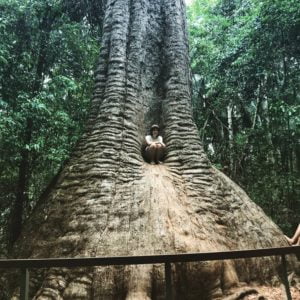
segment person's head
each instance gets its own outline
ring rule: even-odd
[[[156,137],[159,135],[159,126],[155,124],[151,126],[150,131],[151,136],[155,138]]]

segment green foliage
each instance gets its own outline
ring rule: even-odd
[[[8,221],[9,215],[15,201],[20,179],[21,160],[27,157],[29,168],[23,178],[28,182],[24,191],[27,195],[28,202],[24,204],[24,218],[30,213],[41,193],[59,169],[63,161],[67,159],[73,146],[82,132],[93,87],[93,71],[100,46],[99,41],[99,33],[101,25],[88,22],[84,14],[74,17],[74,11],[69,5],[68,1],[58,0],[49,0],[45,1],[37,0],[16,0],[4,1],[0,0],[0,157],[0,228],[5,228]]]
[[[300,154],[299,144],[300,54],[299,49],[300,33],[300,4],[296,1],[269,0],[265,1],[251,0],[244,1],[232,0],[195,0],[188,10],[193,80],[193,97],[194,115],[204,146],[215,149],[209,152],[211,159],[215,164],[246,189],[252,198],[286,231],[290,233],[299,222],[300,212],[299,168]],[[228,111],[232,107],[231,128]]]

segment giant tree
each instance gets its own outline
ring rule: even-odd
[[[278,227],[247,196],[244,191],[223,174],[212,167],[203,151],[191,113],[190,76],[184,0],[108,0],[106,4],[100,57],[95,76],[95,88],[85,132],[78,143],[70,160],[66,163],[53,188],[42,197],[15,246],[14,257],[55,257],[160,254],[259,248],[288,245]],[[32,291],[36,299],[159,299],[164,295],[164,279],[162,266],[154,266],[89,268],[77,270],[51,269],[33,276]],[[173,269],[173,280],[177,287],[174,293],[177,299],[208,299],[222,296],[227,290],[245,281],[258,280],[265,281],[275,274],[278,261],[270,258],[225,262],[174,264]],[[141,148],[146,130],[154,122],[160,124],[168,149],[164,165],[149,165],[142,159]]]

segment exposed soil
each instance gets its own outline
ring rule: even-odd
[[[264,296],[264,299],[273,300],[277,300],[286,299],[286,296],[285,291],[283,287],[278,287],[260,286],[262,287],[258,287],[254,288],[258,291],[259,294],[257,294],[249,295],[243,298],[243,300],[256,300],[261,298],[258,298]],[[290,287],[291,291],[292,299],[295,300],[300,300],[300,290],[296,287]]]

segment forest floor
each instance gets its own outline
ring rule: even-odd
[[[280,287],[260,286],[262,287],[256,287],[254,288],[258,291],[260,298],[261,296],[265,297],[261,299],[272,300],[283,300],[287,299],[285,291],[283,286],[281,287]],[[300,300],[300,290],[296,287],[291,287],[290,289],[291,291],[292,299],[295,300]],[[260,299],[257,294],[253,294],[247,296],[242,299],[244,300],[255,300]]]

